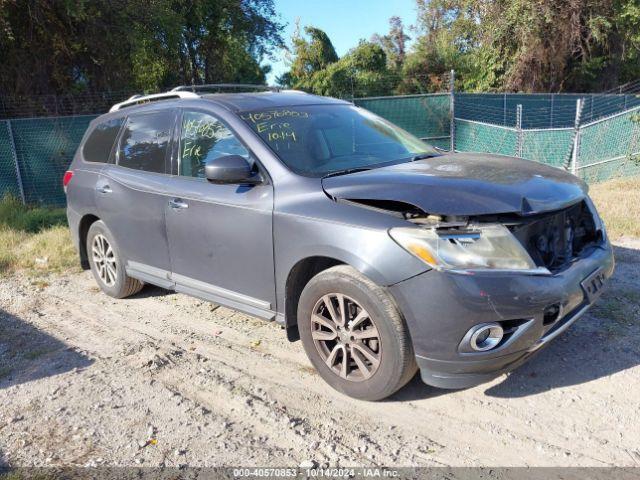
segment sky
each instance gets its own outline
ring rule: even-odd
[[[407,28],[416,21],[416,15],[415,0],[275,0],[275,5],[281,21],[287,23],[283,36],[289,46],[292,33],[294,32],[296,19],[299,18],[301,27],[312,25],[326,32],[331,40],[339,57],[358,44],[359,39],[369,40],[373,33],[387,34],[389,27],[388,21],[391,16],[400,16]],[[272,66],[272,71],[268,76],[268,83],[273,84],[276,77],[289,70],[284,60],[284,51],[274,52],[275,60],[267,60]]]

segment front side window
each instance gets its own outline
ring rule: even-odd
[[[85,160],[91,162],[105,163],[109,161],[110,154],[119,131],[124,121],[124,118],[115,118],[99,124],[94,129],[89,136],[84,144],[82,152]]]
[[[183,115],[180,142],[180,175],[200,178],[204,178],[204,168],[206,163],[227,155],[240,155],[251,161],[249,153],[235,135],[220,121],[209,114],[193,111],[185,111]]]
[[[150,172],[165,173],[165,165],[175,115],[170,111],[162,111],[146,114],[133,115],[129,117],[121,138],[120,143],[118,165],[125,167]]]
[[[366,110],[349,105],[314,105],[253,111],[241,114],[242,119],[263,139],[286,165],[294,171],[307,176],[321,176],[334,172],[356,168],[372,168],[409,161],[417,155],[438,153],[434,148],[400,128]]]

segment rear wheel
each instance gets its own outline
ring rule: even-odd
[[[86,248],[92,273],[101,290],[108,295],[117,298],[125,298],[138,292],[143,287],[143,283],[136,279],[130,277],[126,274],[123,260],[111,233],[102,221],[95,221],[88,230]]]
[[[414,375],[417,368],[406,324],[392,299],[386,291],[349,266],[341,265],[321,272],[308,283],[301,295],[298,311],[298,326],[305,350],[311,362],[325,381],[337,390],[350,396],[366,400],[380,400],[392,394],[407,383]]]

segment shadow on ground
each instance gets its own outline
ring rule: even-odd
[[[9,468],[9,463],[2,450],[0,450],[0,478],[2,477],[3,471]]]
[[[78,368],[84,368],[92,364],[92,360],[81,354],[59,340],[45,333],[19,318],[0,309],[0,390],[16,385],[63,373]]]
[[[175,294],[175,292],[171,290],[164,289],[164,288],[149,284],[145,284],[143,288],[137,293],[127,299],[143,299],[148,298],[163,297],[169,295]]]
[[[484,390],[487,396],[503,398],[523,397],[548,391],[553,389],[590,382],[640,365],[640,278],[640,250],[614,246],[617,266],[608,288],[588,313],[566,332],[522,366],[508,375],[503,381]],[[418,374],[407,386],[388,400],[403,401],[432,398],[452,392],[423,385]]]

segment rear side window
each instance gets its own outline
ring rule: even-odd
[[[124,167],[150,172],[165,173],[165,165],[174,119],[173,112],[166,111],[129,116],[120,141],[118,164]]]
[[[83,147],[82,153],[85,160],[89,162],[105,163],[109,161],[110,154],[119,131],[124,121],[124,118],[115,118],[102,123],[96,126],[87,139]]]

